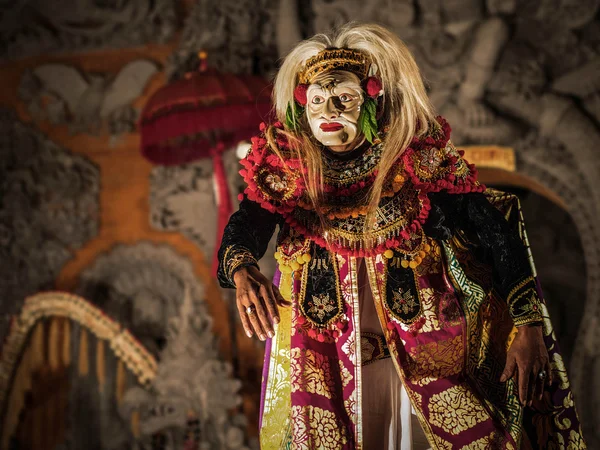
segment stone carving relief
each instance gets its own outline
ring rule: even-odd
[[[25,297],[38,291],[52,288],[54,281],[64,264],[71,259],[73,253],[97,234],[99,217],[99,169],[86,158],[72,153],[49,140],[38,131],[20,121],[12,111],[0,108],[0,282],[1,304],[0,338],[6,334],[9,317],[17,312]]]
[[[177,20],[174,0],[130,0],[114,1],[92,0],[64,0],[60,2],[49,2],[45,0],[16,0],[0,3],[0,59],[16,59],[41,54],[68,51],[79,51],[111,47],[119,48],[140,45],[151,42],[165,43],[171,38],[176,28]]]
[[[134,131],[139,112],[130,105],[142,93],[147,83],[158,70],[156,63],[145,60],[136,60],[127,64],[114,76],[82,73],[74,67],[61,64],[47,64],[39,66],[23,75],[19,88],[19,96],[26,103],[30,114],[36,121],[47,120],[56,125],[68,124],[71,133],[98,133],[106,129],[112,136]]]
[[[114,450],[126,439],[130,442],[127,447],[142,450],[179,450],[187,448],[208,449],[248,449],[245,415],[231,412],[241,404],[239,390],[242,382],[232,377],[232,366],[220,359],[217,350],[218,344],[212,330],[213,323],[204,300],[204,288],[196,276],[191,262],[168,246],[144,242],[133,245],[120,245],[105,255],[100,256],[93,265],[82,273],[78,292],[128,329],[160,361],[155,376],[148,387],[131,384],[119,404],[118,415],[112,418],[112,422],[119,417],[131,430],[111,439],[103,439],[104,448]]]
[[[188,448],[224,450],[249,450],[248,441],[245,435],[246,419],[242,413],[229,413],[240,405],[241,399],[238,393],[242,382],[233,378],[231,366],[218,358],[214,336],[211,331],[212,323],[210,316],[198,312],[194,305],[191,289],[183,285],[183,297],[178,316],[170,318],[166,346],[160,353],[160,362],[157,373],[149,389],[134,387],[127,391],[119,409],[120,416],[128,422],[135,413],[139,418],[136,443],[139,450],[153,450],[159,435],[163,445],[159,448],[166,450],[176,450]],[[258,448],[254,442],[253,448]]]
[[[182,233],[199,247],[203,252],[207,261],[211,263],[216,243],[217,221],[217,209],[213,183],[212,160],[206,159],[195,163],[177,166],[157,166],[152,171],[150,182],[150,220],[152,227],[164,231],[176,231]],[[225,170],[228,175],[228,181],[232,203],[236,210],[238,202],[237,197],[243,190],[244,186],[243,181],[238,172],[241,167],[235,149],[224,152],[224,160]],[[273,276],[275,268],[273,258],[265,258],[261,263],[261,269],[268,276]],[[271,255],[275,252],[273,242],[268,251]]]
[[[207,318],[208,312],[203,302],[204,290],[196,276],[191,262],[166,245],[156,245],[149,242],[141,242],[134,245],[119,245],[109,252],[98,257],[94,264],[81,273],[77,293],[92,302],[132,332],[136,338],[156,357],[166,342],[169,319],[178,316],[185,288],[187,288],[192,299],[195,313]]]
[[[152,169],[150,181],[150,221],[153,228],[165,231],[180,231],[202,249],[207,260],[211,257],[215,245],[217,224],[216,217],[217,212],[214,195],[212,176],[212,163],[209,158],[195,163],[178,166],[158,166]]]

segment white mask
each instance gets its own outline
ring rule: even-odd
[[[364,94],[358,77],[353,73],[345,71],[335,71],[318,75],[307,90],[307,99],[306,112],[308,121],[313,134],[318,141],[336,151],[343,152],[358,139],[362,138],[358,128],[358,120],[364,99]]]

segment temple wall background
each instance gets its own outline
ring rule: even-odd
[[[523,203],[526,222],[540,277],[568,364],[589,448],[600,448],[600,226],[598,222],[600,161],[596,150],[600,137],[600,0],[368,0],[219,0],[125,0],[113,3],[94,0],[66,0],[58,4],[34,0],[18,0],[0,10],[0,336],[8,336],[12,317],[20,314],[26,297],[54,289],[81,296],[133,334],[137,342],[121,352],[101,330],[105,323],[73,298],[58,295],[44,304],[38,325],[28,329],[22,344],[4,350],[0,370],[0,400],[6,398],[3,430],[11,430],[23,448],[80,449],[163,448],[182,448],[190,432],[211,448],[251,448],[255,443],[263,346],[246,338],[232,308],[232,294],[219,289],[210,270],[216,230],[216,208],[210,159],[168,169],[152,165],[141,154],[135,119],[152,93],[197,67],[197,51],[208,51],[208,65],[223,72],[273,77],[279,59],[299,40],[351,20],[372,21],[387,26],[407,42],[422,69],[436,108],[452,123],[456,145],[507,148],[515,159],[509,166],[489,158],[481,171],[485,183],[517,192]],[[153,357],[152,381],[139,381],[134,364],[123,363],[144,350]],[[25,354],[18,366],[21,384],[7,376],[6,354],[9,349]],[[237,189],[235,151],[229,151],[225,160],[231,189]],[[65,410],[65,418],[54,426],[36,427],[55,412]]]

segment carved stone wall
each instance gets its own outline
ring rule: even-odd
[[[209,66],[225,72],[238,73],[269,73],[276,67],[277,53],[276,28],[278,5],[278,0],[222,0],[217,2],[210,0],[198,0],[185,22],[180,42],[170,59],[166,69],[167,74],[170,78],[183,76],[184,72],[197,69],[197,51],[207,50]]]
[[[110,316],[129,329],[144,346],[156,356],[166,343],[170,319],[178,315],[187,288],[193,301],[194,313],[207,320],[208,314],[204,301],[204,288],[196,276],[190,262],[168,246],[143,241],[133,245],[119,245],[107,253],[98,257],[94,263],[81,273],[77,293],[99,307]]]
[[[207,448],[219,450],[249,450],[245,431],[247,423],[245,415],[230,413],[243,401],[238,393],[242,382],[233,378],[231,365],[222,361],[216,352],[211,317],[198,312],[190,287],[184,286],[184,297],[177,317],[170,318],[166,346],[161,352],[158,370],[150,389],[134,388],[127,391],[120,407],[120,416],[127,420],[137,413],[140,418],[137,442],[141,449],[152,450],[157,435],[164,438],[164,450],[178,450],[184,448]]]
[[[144,90],[148,81],[158,70],[157,65],[147,60],[136,60],[129,63],[116,75],[83,73],[72,66],[61,64],[43,64],[30,71],[26,71],[21,80],[19,87],[20,99],[26,103],[29,114],[38,122],[48,120],[55,125],[69,124],[70,133],[91,133],[96,134],[107,129],[113,137],[125,132],[134,132],[139,112],[130,105]]]
[[[177,24],[175,0],[135,0],[113,1],[91,0],[64,0],[59,2],[40,0],[14,0],[0,3],[0,60],[13,59],[42,54],[70,51],[82,51],[101,48],[114,47],[119,48],[140,45],[151,42],[165,43],[173,34]]]
[[[164,231],[176,231],[182,233],[198,246],[203,252],[208,262],[212,263],[212,257],[216,244],[217,212],[211,159],[206,159],[195,163],[177,166],[164,167],[158,166],[153,169],[150,179],[150,221],[153,228]],[[224,153],[224,163],[230,191],[232,204],[237,205],[237,195],[243,191],[244,183],[238,172],[241,168],[235,149],[230,149]],[[275,260],[271,257],[275,251],[275,240],[273,240],[261,265],[261,269],[266,276],[273,276],[275,271]]]
[[[40,290],[51,289],[63,265],[73,257],[73,253],[98,233],[99,207],[99,172],[97,167],[83,156],[75,155],[51,141],[35,129],[19,120],[13,112],[3,108],[0,112],[0,315],[0,337],[4,337],[11,314],[17,313],[25,297]]]
[[[242,403],[238,392],[242,383],[232,377],[231,365],[221,359],[217,351],[217,341],[213,332],[213,320],[204,301],[205,289],[195,274],[192,263],[170,247],[149,242],[140,242],[134,245],[120,245],[97,259],[95,263],[82,273],[78,292],[128,329],[159,361],[157,373],[149,389],[135,387],[127,391],[119,407],[120,417],[128,423],[135,412],[138,416],[136,448],[152,450],[157,435],[163,437],[165,450],[179,450],[183,448],[207,448],[224,450],[247,449],[246,424],[244,415],[230,413]]]

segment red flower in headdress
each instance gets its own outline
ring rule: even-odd
[[[365,91],[369,97],[374,98],[379,96],[382,89],[382,83],[380,79],[376,77],[372,76],[365,79],[362,84]]]
[[[306,105],[307,101],[307,92],[309,85],[307,84],[300,84],[295,88],[294,93],[294,97],[297,102],[302,105]]]

